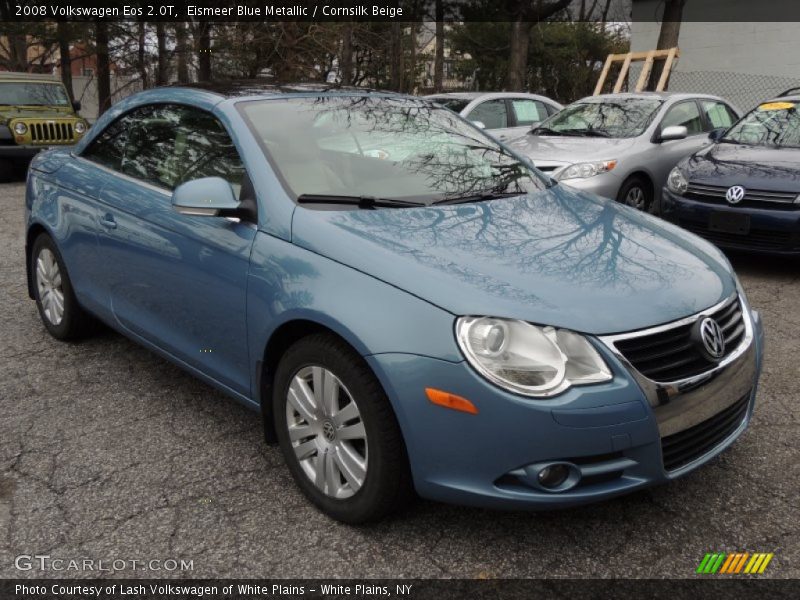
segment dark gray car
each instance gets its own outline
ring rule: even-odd
[[[709,134],[712,130],[729,127],[739,118],[739,111],[728,102],[718,97],[698,94],[658,93],[622,93],[588,97],[577,101],[536,126],[525,136],[509,142],[510,146],[533,161],[536,167],[565,184],[617,200],[643,210],[649,210],[660,197],[661,190],[671,169],[682,159],[710,144]]]

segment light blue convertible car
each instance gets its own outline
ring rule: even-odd
[[[762,328],[726,258],[712,245],[672,225],[613,202],[557,184],[456,114],[423,100],[388,94],[306,86],[274,87],[242,82],[224,85],[157,89],[131,96],[106,113],[75,148],[44,152],[33,161],[27,182],[26,245],[29,290],[47,330],[59,340],[84,336],[100,321],[167,358],[262,414],[268,441],[278,441],[294,479],[309,499],[333,518],[352,523],[379,519],[414,496],[487,507],[555,508],[604,499],[684,475],[719,454],[744,431],[752,413],[763,348]]]

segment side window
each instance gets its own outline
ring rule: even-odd
[[[682,126],[686,127],[690,136],[703,133],[703,125],[700,113],[696,102],[692,100],[679,103],[670,108],[662,121],[661,126],[662,130],[670,126]]]
[[[733,125],[737,118],[732,109],[722,102],[707,100],[701,100],[701,104],[704,112],[707,118],[710,130],[722,128],[727,128]]]
[[[128,134],[133,123],[138,117],[139,110],[127,114],[110,124],[103,132],[99,134],[81,156],[101,165],[115,170],[119,170],[125,151]]]
[[[505,100],[501,99],[489,100],[480,104],[471,111],[467,117],[471,121],[480,121],[485,124],[486,129],[495,129],[508,127],[508,118]]]
[[[189,107],[174,105],[153,105],[139,108],[125,115],[109,126],[90,146],[83,155],[89,159],[145,182],[171,190],[183,182],[204,177],[219,176],[230,182],[238,192],[244,173],[244,168],[232,141],[219,121],[209,113]]]
[[[545,119],[548,115],[546,107],[542,102],[528,99],[512,99],[511,102],[516,119],[517,126],[523,126],[532,125]]]

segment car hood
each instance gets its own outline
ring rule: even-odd
[[[596,334],[629,331],[675,320],[706,309],[733,293],[735,286],[725,258],[713,246],[674,226],[614,202],[556,185],[551,189],[524,196],[477,203],[422,208],[330,211],[298,207],[293,216],[292,240],[295,244],[361,271],[426,300],[456,315],[486,315],[526,320]]]
[[[16,119],[56,118],[60,119],[68,117],[76,117],[69,108],[60,109],[53,107],[32,108],[9,106],[2,106],[0,109],[0,121],[5,122]]]
[[[636,138],[599,138],[572,136],[552,136],[527,134],[508,143],[515,151],[526,156],[534,161],[559,162],[570,164],[585,161],[618,159],[620,154],[634,145]]]
[[[724,143],[714,145],[695,154],[684,165],[688,180],[697,183],[705,183],[721,186],[743,185],[744,187],[768,191],[787,191],[800,193],[800,149],[788,148],[774,148],[762,146],[752,146]]]

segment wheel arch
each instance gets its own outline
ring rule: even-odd
[[[274,375],[281,358],[291,345],[303,338],[313,334],[324,333],[334,336],[347,345],[360,356],[364,356],[365,350],[349,331],[345,331],[334,323],[323,323],[321,319],[316,319],[310,315],[303,315],[294,317],[283,322],[272,331],[264,347],[257,365],[257,388],[258,400],[261,410],[266,441],[271,444],[277,442],[274,425],[274,417],[270,400],[272,395]],[[375,373],[376,379],[380,380]]]

